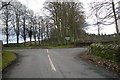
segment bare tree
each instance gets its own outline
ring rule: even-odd
[[[23,5],[19,2],[15,2],[11,3],[11,4],[13,8],[14,13],[13,13],[15,17],[15,21],[16,25],[15,24],[14,29],[16,36],[17,42],[17,46],[19,46],[19,42],[20,32],[20,26],[22,11],[21,13],[21,8]]]
[[[27,24],[28,20],[27,22],[28,18],[28,12],[26,7],[24,5],[23,7],[22,10],[23,8],[22,13],[22,30],[21,35],[24,40],[24,46],[26,46],[27,31],[26,32],[27,29],[28,24],[27,26]]]
[[[117,23],[119,11],[118,12],[119,7],[116,6],[118,2],[116,4],[113,0],[111,1],[107,1],[99,2],[95,2],[91,3],[91,9],[90,9],[92,13],[91,14],[91,15],[95,15],[96,17],[96,15],[98,12],[97,19],[100,21],[95,23],[97,24],[98,22],[99,24],[100,25],[110,25],[115,23],[116,26],[115,26],[117,34],[119,33],[118,27],[118,23]],[[97,12],[96,14],[96,10]]]
[[[41,31],[42,33],[41,28],[41,22],[43,18],[41,17],[43,16],[39,16],[37,19],[38,24],[37,31],[37,36],[39,44],[40,46],[41,42]]]
[[[6,36],[6,41],[8,46],[8,44],[10,33],[10,27],[11,15],[12,15],[11,12],[11,6],[9,5],[6,4],[8,3],[4,2],[4,5],[7,5],[7,6],[2,7],[2,13],[1,18],[3,22],[4,26],[5,24],[5,29],[4,27],[3,32],[4,32]]]
[[[54,26],[54,32],[52,32],[53,35],[51,36],[54,36],[54,40],[58,42],[58,44],[65,44],[66,42],[65,37],[68,36],[70,37],[70,40],[71,42],[74,36],[74,41],[78,39],[82,34],[82,32],[84,32],[82,28],[84,27],[83,25],[85,21],[84,11],[83,13],[82,9],[82,5],[81,3],[71,2],[49,2],[45,4],[45,9],[50,13],[49,17],[50,16],[49,18],[51,19],[50,22],[53,22]]]
[[[5,2],[1,1],[2,5],[2,7],[0,9],[1,10],[5,7],[11,5],[10,3],[14,0],[10,0],[9,2]]]
[[[41,42],[40,40],[41,34],[40,35],[41,32],[41,26],[39,21],[38,23],[38,27],[37,36],[39,44],[40,46]]]
[[[34,23],[33,25],[34,20],[33,16],[34,18],[34,14],[33,11],[29,10],[28,13],[29,19],[28,20],[28,24],[29,24],[27,29],[29,40],[30,38],[30,45],[32,45],[31,40],[32,42],[33,31],[33,27]]]
[[[37,26],[37,20],[36,15],[34,15],[33,20],[33,35],[35,43],[36,46],[37,42],[36,44],[37,33],[37,28],[38,24]]]

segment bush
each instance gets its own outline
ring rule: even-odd
[[[114,45],[110,44],[108,45],[104,45],[100,43],[94,44],[96,43],[90,45],[91,50],[90,48],[90,54],[92,54],[98,57],[106,59],[111,61],[120,62],[120,45]]]

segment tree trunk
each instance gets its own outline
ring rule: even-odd
[[[8,15],[7,15],[6,19],[7,17],[6,22],[6,40],[8,46],[9,37],[8,26]],[[8,9],[7,5],[6,7],[6,11]],[[6,12],[8,13],[8,11]]]
[[[32,45],[31,42],[31,36],[30,39],[30,47]]]
[[[36,36],[35,38],[35,46],[36,44]]]
[[[8,22],[6,22],[6,40],[8,46],[9,37],[8,28]]]
[[[17,46],[19,46],[19,16],[17,12],[16,15],[16,24],[17,30],[16,30],[17,42]]]
[[[25,20],[26,20],[24,15],[23,22],[24,20],[23,25],[23,34],[24,42],[24,46],[26,46],[26,36],[25,25]]]
[[[117,20],[115,8],[114,2],[112,0],[112,5],[114,16],[116,28],[117,35],[119,32]]]
[[[40,22],[39,22],[38,26],[39,24],[39,29],[38,36],[39,46],[41,43],[40,38],[41,34],[39,33],[41,33]]]
[[[19,34],[17,34],[17,46],[19,46]]]
[[[38,41],[40,46],[40,36],[38,36]]]
[[[114,1],[112,0],[112,5],[114,16],[116,28],[117,35],[117,39],[118,43],[116,44],[120,44],[120,37],[119,32],[117,19],[116,14],[115,8]]]
[[[6,37],[7,45],[8,45],[9,34],[8,36],[8,33]]]
[[[34,26],[33,29],[33,35],[35,44],[36,46],[36,26]],[[35,24],[34,23],[34,25],[35,25]]]

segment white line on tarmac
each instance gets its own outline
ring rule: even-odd
[[[56,70],[55,66],[54,66],[49,54],[48,54],[48,58],[50,63],[50,65],[52,69],[52,70],[56,71]],[[48,49],[47,48],[47,53],[48,53]]]

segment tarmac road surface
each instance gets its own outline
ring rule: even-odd
[[[3,71],[3,78],[114,78],[114,74],[111,72],[99,67],[97,67],[94,65],[83,60],[78,57],[78,54],[87,50],[86,48],[68,48],[64,49],[30,49],[12,50],[8,50],[13,52],[17,54],[18,54],[18,58],[14,64],[7,68]]]

